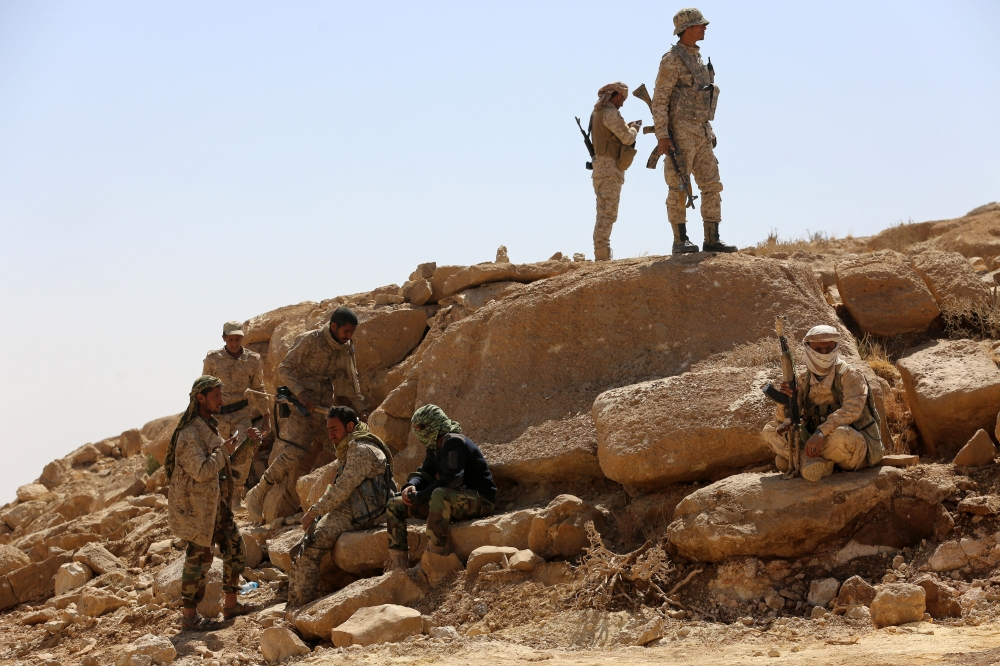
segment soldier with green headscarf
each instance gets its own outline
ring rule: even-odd
[[[427,449],[424,461],[403,487],[401,494],[390,500],[387,507],[387,521],[389,548],[388,569],[405,568],[408,564],[408,547],[406,518],[427,518],[428,552],[444,555],[448,553],[448,526],[451,522],[492,515],[497,490],[485,458],[474,442],[463,434],[460,424],[448,418],[444,411],[436,405],[426,405],[416,410],[411,419],[411,425],[414,435]]]
[[[223,404],[222,380],[206,374],[196,380],[189,394],[189,403],[171,437],[164,465],[169,482],[168,505],[168,520],[174,535],[187,542],[185,561],[181,579],[181,592],[183,624],[185,629],[208,630],[219,627],[216,623],[199,615],[196,609],[206,593],[207,575],[213,560],[212,545],[218,545],[223,561],[223,591],[225,595],[223,614],[228,619],[256,609],[237,603],[239,579],[245,567],[245,546],[230,507],[237,496],[233,481],[232,468],[241,463],[241,458],[253,455],[254,446],[238,446],[238,435],[224,441],[220,435],[214,415],[219,413]],[[258,441],[260,434],[252,427],[247,435]]]

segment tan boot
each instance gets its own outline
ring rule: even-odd
[[[245,500],[245,506],[249,515],[251,522],[258,524],[263,523],[263,505],[265,497],[273,485],[265,479],[261,479],[258,484],[247,493]]]
[[[384,572],[387,573],[398,569],[403,570],[407,569],[409,564],[408,557],[408,551],[404,551],[395,549],[388,549],[388,556]]]
[[[776,455],[774,464],[777,468],[779,472],[787,473],[790,467],[789,460],[783,456],[780,455]]]
[[[821,457],[816,458],[804,458],[801,473],[802,477],[812,482],[816,482],[832,474],[835,462]]]

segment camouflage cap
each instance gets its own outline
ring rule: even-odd
[[[224,336],[235,335],[245,335],[242,323],[237,321],[229,321],[224,324],[223,333]]]
[[[696,8],[684,8],[677,12],[673,18],[675,29],[673,34],[678,35],[688,28],[697,25],[708,25],[709,21],[705,19],[700,10]]]

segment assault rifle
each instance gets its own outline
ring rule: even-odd
[[[589,131],[584,131],[579,117],[575,117],[576,122],[583,137],[587,149],[592,161],[595,156],[595,151],[591,140]],[[589,170],[593,169],[592,162],[585,162],[585,168]]]
[[[786,420],[776,430],[787,439],[791,456],[785,478],[793,478],[801,472],[801,454],[802,444],[809,437],[802,422],[799,406],[797,380],[795,370],[795,363],[783,330],[788,319],[783,315],[776,318],[775,327],[779,340],[781,351],[782,381],[788,385],[791,390],[791,396],[786,395],[768,383],[762,390],[767,396],[776,402],[786,407]]]
[[[693,194],[690,177],[682,167],[683,159],[678,153],[672,134],[668,127],[667,132],[674,149],[668,152],[667,154],[679,178],[681,187],[685,194],[687,199],[686,207],[695,209],[694,200],[699,197]],[[652,115],[652,101],[644,83],[631,93],[646,103]],[[657,143],[647,160],[646,167],[650,169],[656,169],[661,152]],[[647,134],[655,132],[655,125],[643,127],[643,133]]]
[[[295,396],[286,386],[281,386],[276,389],[276,394],[271,394],[264,392],[250,389],[246,389],[244,393],[253,393],[275,399],[276,404],[281,406],[280,415],[283,419],[290,415],[290,407],[294,407],[302,416],[308,416],[310,412]],[[328,407],[318,406],[314,406],[311,413],[320,413],[324,414],[328,411]]]

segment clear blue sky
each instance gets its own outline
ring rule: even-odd
[[[616,80],[652,87],[659,58],[671,45],[673,5],[649,2],[334,3],[326,2],[0,2],[0,341],[4,354],[0,399],[0,503],[11,499],[16,486],[35,479],[44,463],[81,445],[181,410],[206,350],[220,345],[221,324],[282,305],[400,283],[419,262],[466,264],[492,259],[497,245],[506,244],[513,261],[540,261],[556,251],[592,253],[593,193],[573,115],[586,118],[601,85]],[[723,190],[723,239],[750,246],[774,228],[787,238],[818,230],[837,235],[871,233],[898,221],[952,218],[1000,196],[1000,5],[994,2],[847,2],[832,3],[708,2],[699,5],[711,22],[702,50],[714,62],[721,93],[716,124]],[[662,174],[642,166],[654,139],[646,135],[627,179],[612,242],[617,257],[669,252]],[[631,98],[622,111],[627,118],[652,122],[643,103]]]

